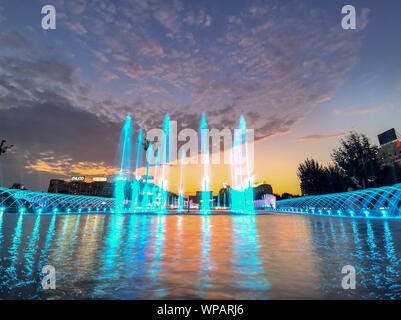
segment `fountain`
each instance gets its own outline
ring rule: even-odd
[[[123,127],[119,142],[118,149],[118,153],[121,154],[121,158],[120,169],[118,173],[115,178],[115,189],[114,193],[115,199],[115,210],[118,212],[123,212],[128,202],[128,198],[131,188],[129,180],[130,180],[131,168],[131,149],[132,127],[132,121],[130,115],[127,115],[125,123]]]
[[[252,180],[250,174],[248,146],[246,127],[246,123],[244,117],[240,116],[239,127],[234,133],[233,147],[231,151],[232,166],[231,169],[233,187],[230,191],[230,209],[236,213],[255,213]],[[245,169],[244,166],[244,161],[245,163]]]
[[[183,150],[180,161],[180,181],[178,197],[167,197],[167,166],[170,160],[170,150],[168,146],[170,134],[169,114],[166,114],[163,130],[164,135],[160,146],[155,151],[153,144],[145,141],[143,130],[138,130],[136,164],[135,168],[136,178],[131,182],[131,144],[133,128],[131,117],[127,116],[120,136],[117,153],[120,159],[115,180],[114,198],[105,198],[92,196],[59,194],[34,192],[25,190],[0,188],[0,224],[2,215],[12,212],[20,215],[31,214],[76,214],[139,212],[166,213],[168,203],[177,208],[177,212],[184,212],[184,196],[183,186],[185,153]],[[271,211],[285,213],[308,214],[323,216],[337,217],[387,219],[393,218],[400,219],[401,215],[401,184],[393,186],[361,190],[336,194],[302,197],[294,199],[283,200],[273,204],[265,198],[263,206]],[[238,129],[235,130],[231,153],[231,185],[223,194],[219,193],[217,199],[217,208],[230,208],[230,212],[242,214],[255,213],[255,209],[249,159],[246,125],[245,118],[241,116]],[[201,196],[200,213],[209,213],[214,206],[209,189],[210,178],[209,149],[209,138],[205,114],[200,121],[200,139],[202,163]],[[138,175],[138,171],[142,165],[143,149],[147,151],[146,178],[141,181]],[[153,183],[149,182],[150,163],[153,165],[154,179]],[[161,167],[162,172],[159,178],[158,171]],[[192,201],[188,199],[188,206]]]
[[[184,212],[184,184],[183,184],[186,155],[185,149],[182,149],[179,161],[180,169],[178,196],[173,196],[168,193],[168,174],[169,162],[176,157],[171,153],[176,151],[170,146],[171,132],[169,114],[165,115],[163,126],[163,135],[156,146],[145,138],[144,130],[140,129],[136,141],[136,151],[135,180],[131,176],[131,153],[133,133],[133,123],[130,115],[128,115],[122,128],[117,150],[118,160],[118,168],[114,181],[114,198],[105,198],[95,197],[36,193],[32,192],[0,190],[4,196],[0,200],[0,215],[9,210],[17,210],[20,214],[31,213],[43,214],[48,213],[56,214],[65,213],[106,213],[149,212],[161,214],[166,213],[169,206],[180,212]],[[210,190],[210,179],[211,175],[209,145],[209,133],[205,113],[200,119],[199,134],[200,155],[202,166],[200,182],[201,186],[199,212],[203,214],[209,214],[215,207],[220,208],[229,206],[233,213],[255,213],[254,207],[252,181],[250,174],[249,157],[247,143],[246,123],[242,115],[239,121],[239,128],[235,130],[232,148],[232,163],[231,167],[232,179],[232,188],[222,194],[218,193],[216,205],[213,201],[213,194]],[[139,171],[144,164],[142,159],[146,154],[146,176],[139,177]],[[149,169],[153,166],[153,182],[149,176]],[[188,208],[192,204],[188,198]]]
[[[183,148],[182,150],[180,164],[180,182],[179,189],[178,208],[178,212],[183,212],[184,210],[184,206],[183,189],[183,168],[185,164],[184,162],[186,155],[185,151]]]
[[[156,208],[158,204],[158,195],[159,189],[157,185],[158,168],[160,164],[159,149],[156,152],[155,162],[154,169],[154,182],[152,190],[152,209]],[[153,158],[153,153],[152,156]]]
[[[201,120],[200,127],[200,131],[201,159],[203,166],[203,177],[202,182],[201,201],[200,208],[203,213],[208,213],[210,210],[210,191],[208,190],[210,163],[209,165],[210,160],[209,155],[209,137],[206,119],[205,114],[203,114]]]
[[[149,168],[150,160],[153,155],[154,152],[152,143],[148,141],[148,144],[146,148],[147,155],[146,160],[147,158],[147,166],[146,173],[143,190],[142,203],[142,209],[146,212],[151,210],[152,204],[150,200],[149,195],[151,192],[151,188],[150,188],[148,180],[149,176]]]
[[[146,175],[142,182],[137,178],[130,184],[130,166],[132,123],[128,114],[120,139],[119,148],[121,154],[121,166],[115,182],[115,208],[117,212],[125,211],[127,207],[133,212],[148,212],[165,213],[169,206],[176,208],[180,212],[184,212],[183,183],[183,172],[185,156],[185,150],[182,150],[180,162],[180,177],[178,197],[168,197],[168,187],[167,170],[171,155],[169,143],[170,135],[170,117],[166,114],[163,126],[163,137],[157,149],[155,165],[155,176],[152,187],[149,183],[149,171],[150,159],[155,155],[152,143],[144,139],[142,130],[138,131],[137,146],[136,175],[142,164],[142,148],[146,150]],[[246,125],[245,119],[242,115],[239,121],[239,128],[235,130],[232,151],[232,187],[229,200],[224,193],[224,208],[228,200],[231,211],[238,213],[255,213],[252,183],[250,172]],[[200,212],[208,214],[214,206],[212,195],[212,191],[209,191],[210,173],[209,134],[205,113],[201,118],[199,131],[200,157],[203,168],[202,172],[200,202]],[[157,183],[157,170],[161,164],[161,175],[158,187]],[[217,207],[220,208],[221,204],[220,193],[217,199]],[[129,199],[132,202],[128,205]]]
[[[130,207],[131,211],[135,212],[137,207],[138,207],[139,201],[140,187],[140,183],[138,177],[138,169],[140,168],[142,160],[143,137],[143,131],[141,128],[138,133],[137,144],[137,155],[135,173],[136,177],[133,181],[131,185],[132,193],[131,205]]]

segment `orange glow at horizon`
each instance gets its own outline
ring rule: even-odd
[[[285,157],[273,154],[265,156],[262,148],[255,148],[261,141],[255,143],[254,156],[254,168],[251,174],[254,182],[265,180],[268,184],[272,185],[274,193],[279,194],[286,192],[294,194],[300,194],[299,180],[296,175],[296,170],[298,163],[293,157]],[[98,163],[88,162],[84,162],[72,163],[71,159],[66,160],[50,161],[39,160],[35,163],[29,165],[25,168],[35,171],[51,173],[56,175],[69,177],[75,175],[86,176],[104,176],[111,177],[118,173],[118,169],[108,166],[103,162]],[[201,184],[203,171],[203,165],[198,160],[198,164],[186,163],[181,169],[181,161],[177,161],[166,165],[166,179],[168,183],[167,188],[170,192],[179,193],[180,187],[180,178],[182,182],[182,190],[188,194],[193,194],[203,189]],[[216,194],[223,186],[223,182],[232,185],[230,164],[224,164],[224,153],[220,152],[220,159],[223,164],[210,164],[210,174],[209,189]],[[162,165],[157,168],[153,166],[149,168],[149,176],[155,176],[155,183],[159,185],[161,184]],[[138,175],[146,175],[146,167],[142,167],[132,174]]]

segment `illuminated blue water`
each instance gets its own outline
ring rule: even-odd
[[[401,298],[400,260],[401,252],[401,221],[374,220],[293,215],[260,215],[240,216],[218,215],[205,216],[199,215],[111,215],[95,214],[39,216],[4,214],[0,217],[0,299],[27,298],[57,299],[90,298],[123,299],[278,299],[292,298],[309,299]],[[42,267],[47,264],[54,265],[57,273],[57,290],[45,291],[41,289]],[[341,270],[344,265],[354,265],[357,271],[356,290],[346,291],[341,288]]]

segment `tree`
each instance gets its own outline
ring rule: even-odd
[[[339,166],[335,165],[329,165],[325,170],[327,185],[325,189],[326,193],[338,193],[347,191],[348,186],[351,185],[351,182],[344,173],[344,172]]]
[[[298,170],[298,177],[300,178],[301,190],[304,195],[313,195],[344,192],[350,189],[361,189],[391,185],[401,182],[401,166],[396,163],[389,165],[384,165],[381,161],[379,155],[379,148],[371,144],[368,138],[363,134],[352,132],[349,135],[340,141],[340,146],[332,151],[331,157],[334,163],[326,167],[321,166],[318,162],[312,159],[308,159],[299,165]]]
[[[280,197],[275,200],[279,200],[277,199],[282,200],[286,200],[295,198],[299,197],[298,195],[294,195],[289,193],[283,193]]]
[[[298,176],[300,179],[302,193],[305,195],[317,195],[322,194],[343,192],[347,190],[347,187],[350,183],[346,176],[341,168],[336,165],[331,165],[327,167],[323,167],[316,161],[312,159],[308,159],[299,165],[298,170]]]
[[[346,176],[352,180],[356,188],[363,188],[376,187],[378,184],[377,175],[380,171],[380,162],[378,154],[378,147],[371,144],[367,136],[363,134],[359,134],[355,132],[351,132],[348,136],[341,140],[340,145],[337,149],[334,149],[331,155],[332,159],[337,166],[342,169]]]
[[[298,170],[298,176],[300,180],[301,186],[301,190],[303,195],[317,195],[323,193],[323,186],[327,184],[325,170],[318,162],[313,159],[307,159],[299,165]]]

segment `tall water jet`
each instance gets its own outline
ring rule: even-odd
[[[186,154],[184,149],[182,149],[181,157],[180,162],[180,179],[179,192],[178,207],[178,211],[181,212],[184,210],[184,206],[183,189],[183,168],[185,164],[185,160]]]
[[[167,195],[166,167],[168,162],[169,162],[170,156],[169,144],[170,124],[170,119],[168,114],[166,114],[164,121],[163,130],[164,134],[162,144],[162,153],[163,151],[162,158],[162,175],[160,185],[160,191],[161,195],[160,198],[160,204],[159,213],[161,213],[165,212],[167,205],[168,200]]]
[[[137,158],[136,163],[135,174],[137,174],[137,172],[140,166],[141,166],[142,160],[143,139],[143,131],[141,128],[138,133],[137,144]]]
[[[137,144],[137,155],[135,171],[135,178],[132,183],[132,188],[131,186],[132,191],[131,210],[135,211],[139,204],[140,184],[138,174],[138,170],[140,167],[142,163],[142,159],[143,139],[143,131],[141,128],[138,133]]]
[[[233,146],[231,156],[232,154],[232,184],[233,186],[230,192],[230,206],[232,211],[240,213],[254,213],[254,199],[253,194],[252,179],[250,175],[250,170],[248,146],[246,124],[244,117],[241,115],[239,122],[239,128],[235,130],[234,135]]]
[[[205,114],[203,114],[201,119],[200,126],[200,134],[201,156],[201,161],[203,165],[202,191],[201,194],[201,210],[205,213],[209,212],[210,208],[210,203],[209,180],[210,167],[209,160],[210,162],[209,153],[209,137],[206,119]]]
[[[244,194],[245,202],[245,208],[246,212],[251,213],[255,213],[254,202],[254,198],[253,183],[250,170],[248,141],[246,123],[244,116],[241,115],[240,119],[239,126],[242,136],[242,145],[245,150],[246,172],[246,176],[245,174],[246,179],[244,184],[244,188],[245,196]]]
[[[132,197],[130,209],[135,212],[139,205],[140,184],[140,180],[138,176],[136,176],[132,183]]]
[[[119,171],[115,178],[115,188],[114,192],[115,198],[115,208],[118,212],[122,212],[128,202],[128,198],[131,192],[131,185],[129,181],[131,172],[131,151],[132,129],[132,121],[130,115],[127,115],[125,123],[122,129],[118,147],[118,153],[116,154],[121,154],[121,158],[120,167]]]
[[[154,152],[153,146],[151,142],[150,141],[146,151],[147,153],[146,160],[147,158],[147,168],[146,175],[144,183],[143,192],[142,203],[142,207],[145,211],[149,211],[151,208],[151,199],[149,199],[149,195],[151,192],[151,188],[150,188],[148,180],[149,176],[149,167],[150,161],[153,156]]]
[[[159,191],[159,187],[157,186],[158,168],[160,164],[159,149],[157,149],[155,158],[154,173],[154,179],[152,191],[152,208],[156,208],[156,207],[158,204],[159,197],[158,195]]]

